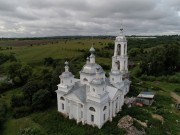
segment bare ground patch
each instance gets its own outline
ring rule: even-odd
[[[179,104],[180,102],[180,96],[175,93],[176,92],[171,92],[171,97],[173,97]]]

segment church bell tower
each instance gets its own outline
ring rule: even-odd
[[[123,76],[124,77],[122,78],[127,77],[128,71],[128,63],[127,48],[127,41],[125,36],[123,32],[123,31],[122,27],[120,30],[120,34],[117,36],[115,40],[114,55],[112,58],[112,69],[110,70],[114,70],[118,69]]]

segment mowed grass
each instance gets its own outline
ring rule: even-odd
[[[71,39],[71,40],[64,41],[66,40],[61,40],[55,43],[51,43],[34,45],[26,45],[20,46],[16,45],[16,46],[7,45],[12,47],[12,49],[6,49],[7,46],[1,45],[0,46],[2,49],[0,52],[7,54],[14,53],[18,60],[19,60],[23,62],[30,63],[34,63],[42,61],[44,58],[51,57],[55,59],[60,59],[71,58],[79,56],[83,53],[77,50],[82,50],[89,51],[89,49],[92,45],[92,40],[90,39]],[[103,47],[109,43],[109,42],[113,42],[109,39],[94,39],[93,41],[95,50],[97,48],[99,49]]]
[[[162,88],[161,89],[163,90],[159,90],[155,91],[154,89],[154,91],[164,95],[166,96],[170,96],[170,92],[172,92],[176,89],[180,89],[180,84],[179,83],[175,83],[161,82],[155,83],[157,82],[145,82],[151,86],[156,87]]]

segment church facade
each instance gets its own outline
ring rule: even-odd
[[[82,122],[83,124],[87,124],[101,128],[106,121],[112,121],[112,118],[116,116],[116,115],[121,109],[124,103],[124,96],[129,92],[130,82],[128,78],[128,66],[127,45],[127,41],[125,36],[123,33],[123,29],[120,29],[120,34],[116,37],[115,41],[114,54],[112,57],[112,67],[108,78],[106,77],[103,69],[100,65],[95,62],[95,56],[94,54],[95,50],[92,45],[90,49],[91,55],[87,59],[87,61],[80,72],[80,79],[74,78],[74,76],[69,70],[68,62],[65,62],[65,71],[60,76],[60,84],[57,84],[58,88],[56,91],[57,95],[57,99],[58,111],[69,117],[69,119],[76,119],[77,123]]]

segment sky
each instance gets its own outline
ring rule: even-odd
[[[88,35],[92,36],[101,35],[116,35],[119,33],[119,29],[122,27],[127,35],[165,35],[180,34],[180,0],[0,0],[0,37],[33,37],[56,36],[81,35]]]

